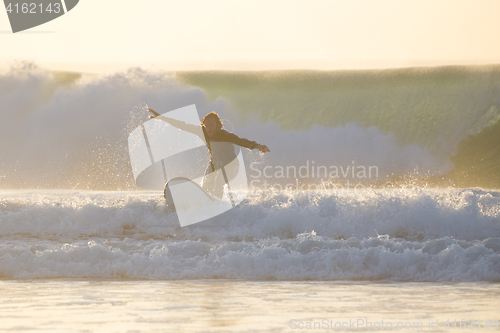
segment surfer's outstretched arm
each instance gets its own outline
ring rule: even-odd
[[[248,140],[248,139],[241,138],[236,135],[232,133],[229,133],[225,131],[221,131],[224,139],[223,140],[246,148],[251,150],[253,149],[257,149],[261,152],[263,153],[270,152],[269,148],[265,145],[258,144],[257,142]]]
[[[265,145],[261,145],[259,144],[256,148],[261,152],[263,153],[270,152],[270,149]]]
[[[221,141],[230,142],[237,145],[247,148],[251,150],[256,149],[263,153],[270,152],[269,148],[265,145],[258,144],[257,142],[248,140],[237,136],[222,129],[219,129],[217,132],[216,137],[214,141]],[[205,136],[204,131],[201,126],[186,123],[182,121],[170,118],[165,117],[161,115],[152,109],[148,107],[148,112],[152,113],[149,118],[156,118],[165,121],[171,125],[184,131],[186,131],[198,136],[205,142]]]
[[[150,115],[150,118],[154,118],[162,120],[166,122],[175,127],[187,132],[189,132],[198,136],[204,140],[203,132],[200,126],[189,124],[185,122],[178,120],[170,118],[165,117],[161,115],[155,111],[150,108],[148,108],[148,112],[152,113],[152,115]]]

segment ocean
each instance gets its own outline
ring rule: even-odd
[[[500,66],[417,68],[370,71],[152,72],[136,68],[107,76],[49,71],[29,63],[21,63],[0,74],[0,305],[0,330],[63,332],[273,332],[395,329],[411,331],[462,331],[464,327],[487,331],[497,331],[500,287]],[[243,150],[250,192],[246,200],[230,211],[209,220],[181,228],[176,214],[166,209],[161,189],[141,189],[134,184],[126,140],[132,130],[147,120],[146,107],[165,112],[195,103],[201,117],[211,111],[219,112],[228,131],[270,147],[271,153]]]

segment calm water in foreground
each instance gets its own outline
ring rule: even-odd
[[[0,285],[0,330],[22,332],[236,332],[352,331],[389,330],[405,326],[399,331],[424,332],[463,332],[467,328],[460,328],[460,320],[465,319],[464,325],[472,329],[491,332],[498,331],[498,308],[500,304],[500,284],[475,282],[467,283],[412,283],[338,281],[334,282],[256,282],[229,280],[151,281],[140,280],[130,281],[51,279],[35,280],[1,280]],[[487,319],[490,328],[484,328]],[[450,328],[445,327],[448,319]],[[439,326],[436,330],[436,320]]]

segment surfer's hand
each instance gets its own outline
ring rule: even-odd
[[[160,115],[160,114],[148,107],[148,112],[150,112],[153,114],[148,116],[150,117],[148,118],[154,118]]]
[[[258,145],[256,148],[261,152],[263,153],[270,152],[269,148],[265,145]]]

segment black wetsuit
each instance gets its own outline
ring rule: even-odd
[[[199,126],[183,122],[178,120],[160,116],[159,118],[180,129],[198,136],[206,145],[209,151],[210,157],[210,165],[206,168],[205,176],[222,168],[225,180],[220,178],[207,184],[205,181],[203,186],[207,191],[220,198],[222,197],[224,184],[229,180],[234,178],[238,172],[239,166],[236,159],[237,157],[233,144],[250,149],[254,149],[259,145],[257,142],[242,138],[223,129],[219,129],[212,137],[209,136],[204,126]],[[223,168],[232,162],[233,167],[228,170]]]

